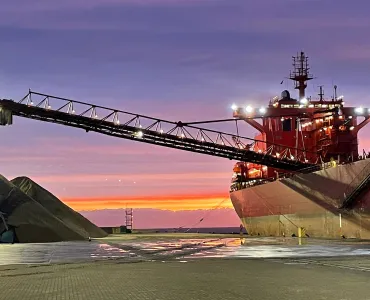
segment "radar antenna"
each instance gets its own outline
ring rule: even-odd
[[[295,81],[295,89],[299,89],[299,98],[300,100],[304,98],[305,98],[305,90],[307,86],[307,81],[313,79],[312,75],[309,72],[308,57],[303,53],[305,52],[299,52],[301,53],[296,55],[298,56],[293,57],[293,70],[290,74],[289,80],[290,79],[294,81]]]

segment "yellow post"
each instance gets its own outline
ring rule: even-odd
[[[301,238],[302,238],[303,234],[303,229],[304,231],[303,227],[298,227],[298,237]]]
[[[299,245],[302,245],[302,238],[305,234],[305,229],[302,227],[298,227],[298,233]]]

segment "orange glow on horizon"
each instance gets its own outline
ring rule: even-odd
[[[229,196],[224,194],[210,195],[185,195],[163,196],[150,196],[132,197],[122,196],[98,198],[65,198],[61,200],[73,209],[79,211],[87,211],[107,209],[123,209],[127,207],[132,208],[149,208],[175,211],[186,210],[197,210],[202,209],[204,210],[218,208],[232,208],[232,205]]]

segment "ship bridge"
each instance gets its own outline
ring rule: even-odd
[[[195,123],[210,123],[208,122],[198,122],[190,123],[169,121],[101,106],[31,91],[18,102],[6,99],[0,100],[0,125],[6,126],[13,124],[13,116],[20,117],[77,128],[120,138],[171,148],[235,160],[254,163],[288,171],[307,172],[319,169],[320,166],[303,161],[298,157],[292,155],[296,148],[270,143],[265,151],[252,151],[250,145],[260,141],[250,138],[218,131],[197,127]],[[274,155],[277,147],[282,155]]]

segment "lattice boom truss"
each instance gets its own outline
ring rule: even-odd
[[[92,131],[112,136],[173,148],[241,161],[245,161],[287,170],[298,171],[310,171],[317,166],[300,161],[305,155],[295,158],[289,153],[296,149],[285,147],[281,145],[270,145],[265,152],[256,152],[248,149],[255,141],[254,139],[198,127],[179,122],[173,122],[91,104],[64,98],[57,97],[36,92],[30,91],[19,103],[11,100],[0,100],[0,106],[4,109],[9,110],[14,115],[83,129],[87,131]],[[283,155],[276,154],[274,149],[279,149]]]

